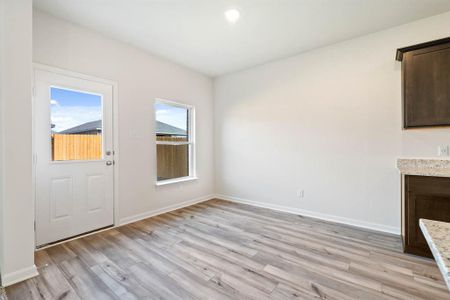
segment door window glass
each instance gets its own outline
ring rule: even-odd
[[[102,138],[103,129],[102,110],[102,96],[95,94],[56,87],[51,87],[50,92],[51,143],[52,157],[52,161],[83,160],[95,160],[102,159],[103,155]]]

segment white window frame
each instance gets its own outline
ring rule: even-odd
[[[195,108],[194,106],[159,98],[155,98],[154,104],[160,103],[173,106],[182,108],[187,109],[188,113],[188,141],[186,142],[155,141],[155,148],[158,145],[188,145],[189,165],[189,175],[187,176],[170,179],[158,180],[157,169],[157,159],[155,159],[156,162],[155,167],[156,179],[155,184],[158,186],[182,182],[194,180],[199,179],[196,175],[195,134]],[[156,124],[156,111],[154,111],[154,124]],[[154,136],[156,141],[156,127],[155,126]]]

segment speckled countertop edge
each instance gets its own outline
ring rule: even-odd
[[[419,224],[425,238],[432,252],[436,262],[443,276],[449,290],[450,292],[450,223],[444,222],[435,221],[424,219],[420,219]]]
[[[398,158],[397,161],[397,167],[402,174],[409,175],[432,176],[446,177],[450,177],[450,159],[428,158]]]

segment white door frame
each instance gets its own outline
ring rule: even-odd
[[[112,103],[113,117],[112,115],[113,133],[114,168],[113,177],[113,227],[119,225],[119,156],[119,134],[118,122],[119,116],[118,111],[118,86],[117,82],[92,76],[60,68],[38,63],[33,63],[33,84],[32,107],[32,120],[33,128],[35,127],[35,87],[34,87],[36,78],[34,78],[35,74],[34,70],[40,70],[62,75],[111,85],[113,89],[112,99]],[[34,221],[36,222],[36,157],[35,133],[34,129],[32,131],[32,151],[33,155],[32,178],[33,193],[32,193],[34,209]],[[35,248],[36,246],[36,226],[35,229]],[[68,238],[69,241],[72,238]]]

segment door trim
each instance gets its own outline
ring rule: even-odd
[[[119,136],[119,131],[118,122],[119,118],[118,99],[118,82],[93,76],[52,66],[39,63],[33,63],[33,71],[32,116],[32,123],[35,128],[35,84],[36,80],[35,75],[35,70],[40,70],[62,75],[95,82],[111,85],[112,87],[112,106],[113,114],[112,118],[113,142],[114,159],[113,184],[113,226],[117,226],[120,222],[119,215],[119,171],[120,167]],[[32,183],[33,189],[32,194],[32,198],[34,209],[34,221],[36,224],[36,164],[37,160],[35,141],[35,131],[32,129],[32,150],[33,156],[32,163]],[[35,233],[35,250],[36,248],[36,225],[34,229]]]

